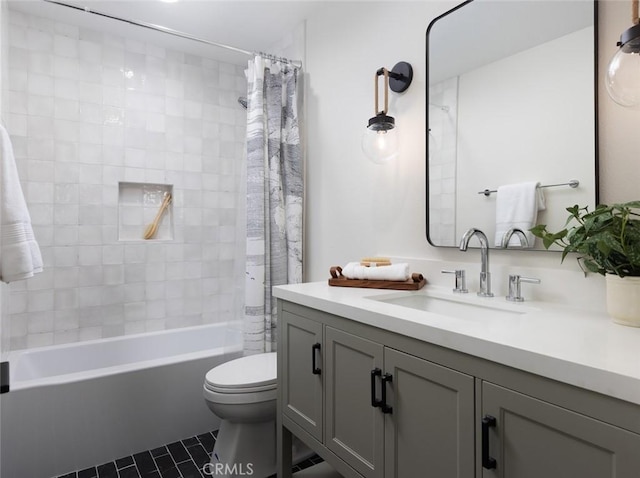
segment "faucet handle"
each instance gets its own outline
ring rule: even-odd
[[[519,275],[509,275],[509,289],[508,296],[506,296],[506,300],[510,301],[519,302],[523,302],[525,299],[521,295],[521,283],[533,283],[538,284],[541,282],[540,279],[534,278],[523,277]]]
[[[440,272],[450,274],[455,274],[455,287],[453,290],[454,293],[466,293],[469,291],[466,287],[466,281],[465,270],[459,269],[454,270],[443,270]]]

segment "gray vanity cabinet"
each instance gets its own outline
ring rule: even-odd
[[[328,326],[325,329],[325,388],[326,411],[325,428],[325,446],[364,476],[371,478],[379,478],[383,476],[384,417],[379,408],[372,406],[372,386],[380,388],[379,379],[383,366],[383,346],[379,344]],[[371,375],[374,370],[380,370],[380,375]]]
[[[399,351],[385,347],[384,354],[384,371],[393,377],[389,385],[388,404],[392,409],[391,413],[385,415],[385,477],[402,478],[473,478],[475,471],[474,407],[475,401],[473,377]]]
[[[283,333],[281,346],[284,371],[282,411],[286,416],[324,445],[328,450],[366,478],[472,478],[474,474],[474,383],[473,377],[384,346],[379,343],[283,310],[281,324]],[[314,353],[317,367],[321,364],[321,374],[312,374]],[[321,343],[321,355],[312,346]],[[324,392],[324,420],[322,420],[322,400]]]
[[[328,448],[363,475],[370,478],[390,477],[395,478],[458,478],[474,476],[474,378],[466,375],[331,327],[325,327],[326,357],[326,396],[325,444]]]
[[[483,478],[565,478],[569,477],[590,478],[634,478],[640,476],[640,436],[617,427],[488,382],[482,382],[482,416],[483,440],[482,462]]]
[[[331,327],[325,327],[326,391],[325,446],[367,478],[461,478],[474,476],[474,378],[466,375]]]
[[[322,441],[323,436],[323,390],[322,381],[323,327],[321,323],[300,316],[284,313],[279,325],[281,332],[279,353],[285,368],[280,376],[284,379],[280,381],[283,413],[317,440]]]
[[[280,395],[278,404],[279,478],[291,478],[290,455],[281,451],[289,448],[292,433],[298,436],[346,478],[640,478],[640,408],[636,405],[521,371],[502,365],[289,302],[280,301],[279,377]]]

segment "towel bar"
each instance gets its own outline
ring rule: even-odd
[[[553,187],[568,186],[572,188],[577,188],[579,185],[579,181],[574,179],[573,179],[568,182],[564,183],[563,183],[544,185],[538,186],[541,188],[548,188]],[[493,193],[495,193],[498,191],[495,189],[493,190],[487,189],[478,192],[478,194],[482,194],[488,197],[489,196]]]

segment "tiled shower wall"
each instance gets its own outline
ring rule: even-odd
[[[246,113],[235,100],[246,95],[246,83],[242,67],[10,10],[8,85],[3,114],[12,139],[22,184],[46,270],[30,279],[9,284],[8,305],[11,349],[18,349],[174,328],[228,320],[236,315],[234,293],[238,287],[238,245],[243,217],[237,213],[241,201]],[[118,240],[118,182],[163,184],[173,187],[173,240]]]

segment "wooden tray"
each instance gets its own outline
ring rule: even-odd
[[[349,287],[370,288],[396,290],[419,290],[426,284],[426,280],[421,273],[413,273],[410,279],[404,282],[398,281],[372,280],[348,279],[342,275],[342,268],[339,266],[330,267],[330,273],[332,277],[328,279],[329,286]]]

